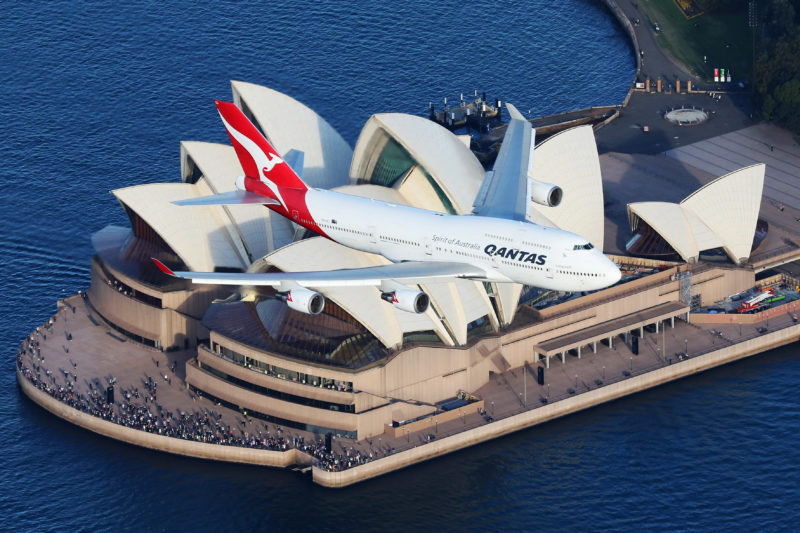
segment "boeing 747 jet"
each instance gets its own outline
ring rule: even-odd
[[[383,299],[405,311],[421,314],[428,309],[429,297],[417,287],[418,283],[449,282],[457,278],[479,281],[522,284],[558,291],[592,291],[613,285],[621,278],[618,267],[583,237],[560,229],[533,224],[525,218],[529,200],[546,205],[557,205],[562,193],[559,187],[527,178],[533,154],[533,133],[530,123],[511,105],[507,105],[511,119],[492,173],[488,173],[475,201],[473,215],[452,215],[309,187],[302,180],[302,153],[292,150],[281,156],[234,103],[215,102],[245,174],[236,179],[236,191],[175,203],[183,205],[261,204],[319,235],[356,250],[382,255],[393,264],[365,268],[302,272],[248,273],[174,272],[155,258],[156,265],[166,274],[204,284],[272,286],[291,308],[309,314],[321,313],[326,299],[317,291],[341,286],[375,286]]]

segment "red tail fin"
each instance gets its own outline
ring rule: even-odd
[[[253,124],[247,118],[241,110],[232,103],[219,101],[215,101],[216,105],[246,176],[263,182],[281,200],[280,188],[309,189],[306,185],[280,156]]]

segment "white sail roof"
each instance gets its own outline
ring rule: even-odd
[[[644,221],[663,237],[685,261],[696,261],[702,251],[721,247],[735,263],[747,262],[751,250],[760,207],[765,171],[765,164],[757,164],[729,173],[700,188],[678,204],[663,202],[644,202],[628,204],[628,215],[632,230],[636,230],[640,220]]]

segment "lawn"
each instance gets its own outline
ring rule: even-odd
[[[638,6],[648,16],[651,28],[657,22],[662,30],[657,37],[660,46],[699,77],[709,82],[713,82],[714,68],[731,69],[733,82],[748,81],[752,71],[752,33],[747,24],[747,3],[743,1],[741,10],[731,13],[703,14],[687,20],[673,0],[639,0]],[[708,59],[704,63],[704,55]]]

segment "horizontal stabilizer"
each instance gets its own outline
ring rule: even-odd
[[[261,195],[245,191],[236,190],[219,194],[177,201],[172,201],[173,204],[181,206],[195,206],[202,205],[206,206],[213,205],[234,205],[251,204],[274,205],[281,205],[277,200]]]

